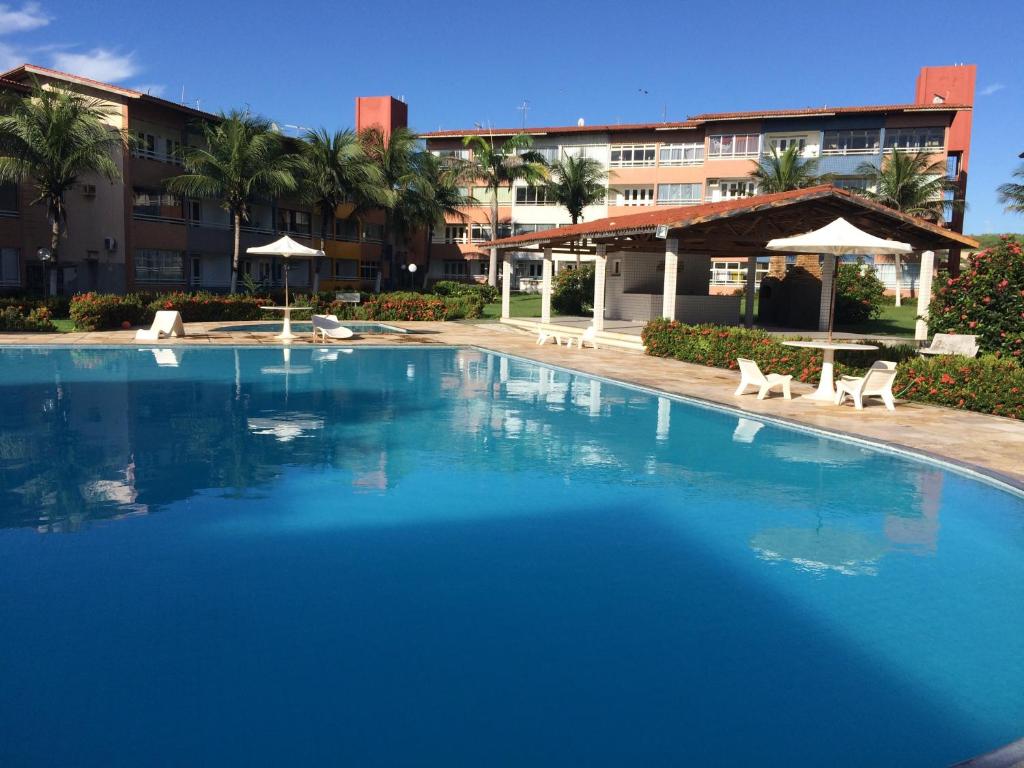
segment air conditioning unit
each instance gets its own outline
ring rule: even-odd
[[[116,239],[112,237],[106,237],[104,240],[104,247],[106,251],[111,253],[116,251],[118,245]]]
[[[82,184],[82,192],[84,196],[89,197],[95,197],[97,192],[96,185],[92,184]]]

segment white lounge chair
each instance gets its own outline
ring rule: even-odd
[[[556,345],[561,345],[566,342],[567,346],[571,341],[572,335],[558,328],[541,326],[538,332],[537,345],[545,345],[549,340],[553,340]]]
[[[582,349],[585,343],[589,343],[593,349],[599,349],[595,340],[596,334],[596,330],[594,326],[590,326],[580,334],[571,336],[567,339],[566,346],[572,348],[574,341],[578,348]]]
[[[923,355],[954,355],[975,358],[979,351],[976,335],[947,334],[935,333],[930,346],[917,351]]]
[[[157,340],[170,336],[181,337],[186,336],[180,312],[176,311],[157,311],[150,329],[139,329],[134,339],[150,341]]]
[[[837,391],[834,403],[839,406],[848,395],[853,399],[856,409],[863,409],[863,397],[876,396],[882,399],[887,409],[891,411],[895,411],[895,403],[892,388],[896,375],[896,363],[887,361],[876,361],[864,377],[843,376],[837,383]]]
[[[739,396],[743,395],[748,387],[753,386],[758,388],[757,400],[762,400],[766,397],[770,390],[781,386],[785,400],[791,399],[791,375],[772,374],[764,375],[756,362],[748,359],[738,358],[741,375],[741,381],[734,395]]]
[[[347,339],[354,336],[354,332],[340,323],[335,315],[316,315],[312,315],[313,337],[315,341],[319,332],[321,338],[325,341],[329,338],[332,339]]]

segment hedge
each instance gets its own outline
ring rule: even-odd
[[[150,322],[153,315],[148,306],[148,299],[140,294],[99,294],[90,292],[73,296],[70,307],[70,316],[77,330],[91,331],[129,327]]]
[[[883,349],[836,353],[836,374],[861,375],[877,358],[898,362],[894,392],[904,399],[1024,419],[1024,369],[1013,360],[984,356],[977,359],[947,356],[921,358],[913,346],[902,345]],[[659,319],[647,324],[642,335],[647,354],[715,367],[737,369],[737,357],[753,358],[765,372],[788,374],[803,382],[816,381],[820,375],[822,354],[819,350],[785,347],[779,339],[761,330],[709,325],[684,325],[678,322]]]
[[[435,283],[432,288],[432,293],[445,297],[474,295],[479,296],[484,304],[497,302],[500,294],[497,288],[486,284],[461,282],[457,281],[443,280]]]
[[[246,294],[215,294],[207,292],[179,292],[157,295],[147,306],[151,313],[163,310],[179,311],[184,319],[189,322],[209,322],[259,320],[265,312],[260,307],[272,304],[272,298]]]
[[[19,306],[8,305],[0,308],[0,331],[17,331],[50,332],[56,331],[56,326],[52,323],[50,311],[44,306],[28,308]]]
[[[22,308],[26,311],[33,309],[45,308],[50,318],[68,318],[70,309],[70,298],[66,296],[56,296],[46,297],[18,294],[0,297],[0,310],[10,307]]]

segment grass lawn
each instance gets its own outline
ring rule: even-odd
[[[511,317],[541,317],[541,294],[530,294],[520,293],[510,295],[510,311]],[[501,315],[501,300],[489,304],[484,307],[483,315],[484,319],[498,320]]]
[[[879,317],[856,325],[839,325],[837,330],[859,333],[914,337],[917,313],[917,298],[905,299],[901,307],[896,307],[887,297],[887,302],[883,307]]]
[[[52,320],[52,321],[57,328],[58,332],[65,333],[76,331],[72,320],[68,318],[57,318]]]

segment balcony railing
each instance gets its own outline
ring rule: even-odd
[[[181,217],[174,217],[149,214],[138,212],[133,212],[133,220],[161,223],[167,223],[171,224],[182,225],[186,223],[185,219]]]
[[[18,210],[0,210],[0,218],[16,218],[20,215]]]
[[[169,154],[165,152],[158,152],[154,150],[137,149],[132,152],[132,156],[136,158],[148,159],[160,162],[181,166],[182,162],[180,156],[173,154]]]

